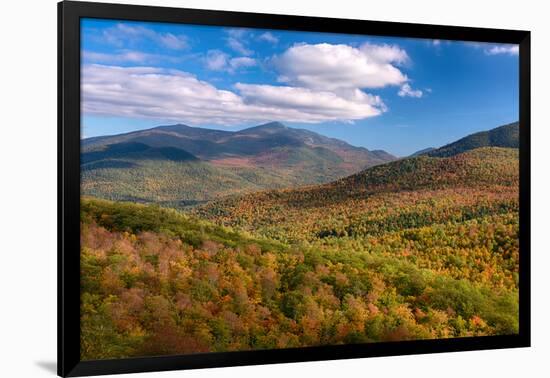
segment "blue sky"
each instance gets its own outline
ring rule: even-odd
[[[231,130],[237,130],[270,121],[280,121],[292,127],[305,128],[370,149],[382,149],[401,157],[427,147],[438,147],[468,134],[518,120],[519,101],[518,46],[459,42],[254,29],[83,19],[82,26],[82,135],[86,137],[119,133],[169,124],[182,123],[193,126]]]

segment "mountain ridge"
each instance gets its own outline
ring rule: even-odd
[[[514,123],[507,124],[488,130],[470,134],[453,142],[436,149],[431,150],[420,154],[435,157],[449,157],[472,149],[484,147],[498,147],[519,148],[519,122],[512,122]]]
[[[291,187],[329,182],[372,166],[397,159],[392,155],[380,150],[371,151],[305,129],[294,129],[276,121],[237,131],[227,131],[196,128],[181,124],[160,126],[155,128],[116,135],[86,139],[82,143],[81,165],[83,193],[101,198],[142,202],[153,202],[171,205],[198,203],[222,196],[275,188]]]
[[[396,159],[393,155],[385,151],[379,150],[371,151],[363,147],[354,146],[344,141],[335,138],[331,138],[309,130],[289,127],[279,122],[270,122],[236,131],[219,130],[194,127],[182,124],[166,125],[114,135],[87,138],[82,140],[82,146],[84,152],[110,144],[132,141],[148,144],[153,147],[168,146],[180,148],[204,160],[209,160],[226,156],[230,157],[257,154],[266,149],[280,147],[289,144],[297,145],[302,144],[312,147],[318,146],[328,148],[340,155],[353,153],[355,159],[364,160],[367,166]]]

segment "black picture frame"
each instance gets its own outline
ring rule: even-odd
[[[63,1],[58,4],[58,375],[63,376],[76,376],[156,371],[323,360],[491,349],[523,347],[530,346],[531,325],[530,314],[530,31],[524,31],[372,21],[265,14],[145,6]],[[265,350],[89,361],[80,361],[80,271],[79,267],[80,233],[79,223],[80,181],[80,20],[84,17],[241,27],[421,38],[519,44],[519,70],[520,88],[519,113],[520,125],[520,271],[519,286],[520,298],[519,331],[518,335],[492,336],[325,346],[289,349]]]

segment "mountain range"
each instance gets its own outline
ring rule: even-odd
[[[396,160],[395,156],[380,150],[371,151],[362,147],[356,147],[337,139],[327,137],[308,130],[290,128],[278,122],[273,122],[235,132],[206,129],[181,125],[164,126],[117,135],[88,138],[82,141],[81,165],[83,194],[118,200],[129,200],[181,205],[193,204],[230,194],[237,194],[260,190],[329,182],[362,170],[368,167]]]
[[[231,195],[242,195],[253,192],[341,182],[346,179],[346,185],[336,187],[343,195],[350,188],[348,184],[365,174],[374,175],[380,180],[391,180],[390,186],[399,182],[405,186],[423,177],[427,179],[427,184],[438,181],[445,170],[440,164],[448,164],[442,160],[431,160],[428,168],[419,177],[418,164],[426,164],[425,158],[446,158],[484,147],[500,147],[517,148],[519,144],[519,126],[517,122],[486,131],[472,134],[440,148],[429,148],[419,151],[408,158],[400,159],[382,150],[369,150],[307,130],[291,128],[277,122],[273,122],[235,132],[199,128],[182,125],[164,126],[117,135],[90,138],[82,140],[81,169],[82,194],[108,199],[158,203],[163,205],[181,207],[192,206]],[[395,174],[395,167],[399,167],[399,174]],[[392,165],[385,164],[395,161]],[[380,168],[368,169],[375,166]]]
[[[137,131],[119,135],[88,138],[83,140],[83,152],[93,151],[103,146],[130,143],[140,143],[153,147],[168,147],[180,149],[192,154],[201,160],[212,161],[218,164],[228,164],[233,165],[254,163],[261,165],[268,161],[276,165],[285,164],[285,158],[292,154],[292,150],[308,148],[321,157],[327,159],[340,160],[345,163],[366,167],[397,159],[393,155],[381,150],[370,151],[362,147],[356,147],[335,138],[330,138],[308,130],[290,128],[277,121],[234,132],[193,127],[180,124],[168,126],[161,126],[150,129]]]

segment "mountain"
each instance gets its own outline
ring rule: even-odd
[[[485,147],[472,150],[447,158],[423,156],[408,158],[369,168],[363,171],[327,184],[307,186],[302,188],[265,191],[213,201],[194,210],[201,216],[222,225],[242,228],[247,231],[286,242],[305,240],[310,243],[327,236],[371,235],[390,229],[401,229],[404,225],[417,226],[450,221],[462,222],[469,219],[517,211],[518,201],[519,175],[518,149],[510,148]]]
[[[261,190],[330,182],[372,166],[397,159],[383,150],[370,151],[361,147],[356,147],[337,139],[326,137],[308,130],[290,128],[278,122],[273,122],[235,132],[197,128],[179,124],[159,127],[117,135],[89,138],[82,141],[81,165],[83,194],[109,199],[160,203],[170,205],[186,205],[209,200],[223,196]]]
[[[519,148],[519,122],[513,123],[501,126],[488,131],[479,132],[467,136],[454,142],[437,149],[425,153],[426,155],[434,157],[446,157],[455,155],[473,149],[483,147],[500,147]]]
[[[351,163],[364,167],[395,160],[394,156],[383,151],[370,151],[361,147],[356,147],[337,139],[326,137],[308,130],[291,128],[277,122],[272,122],[234,132],[199,128],[183,125],[161,126],[150,129],[137,131],[119,135],[88,138],[82,141],[82,147],[84,152],[97,149],[107,145],[132,142],[145,144],[152,147],[172,147],[182,149],[196,156],[202,160],[221,160],[239,158],[254,162],[276,149],[295,148],[316,148],[330,151],[344,162]]]

